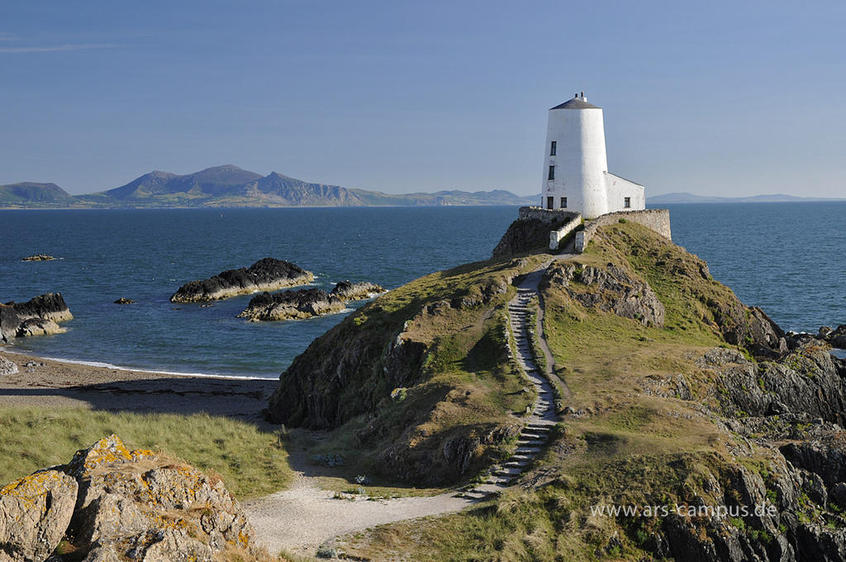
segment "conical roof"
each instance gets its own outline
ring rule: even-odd
[[[589,103],[584,99],[579,97],[575,97],[561,104],[551,108],[551,110],[562,109],[590,109],[595,108],[599,109],[600,107],[594,105]]]

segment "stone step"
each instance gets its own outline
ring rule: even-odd
[[[518,438],[518,442],[545,442],[549,436],[549,432],[537,432],[532,430],[524,431],[519,434]]]
[[[519,447],[515,450],[515,454],[523,454],[531,456],[532,458],[536,458],[542,451],[542,447]]]
[[[523,459],[511,460],[504,462],[502,466],[506,468],[519,468],[523,469],[531,463],[531,459],[525,458],[527,459]]]
[[[512,480],[512,478],[508,477],[490,476],[486,482],[486,484],[503,486],[507,486]]]
[[[491,473],[495,476],[506,476],[504,477],[512,476],[516,476],[523,473],[523,469],[516,467],[507,467],[502,466],[495,470]]]
[[[548,436],[528,436],[524,437],[521,435],[517,442],[518,446],[537,445],[541,445],[545,444],[548,440]]]

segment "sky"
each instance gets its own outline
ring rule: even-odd
[[[122,185],[153,169],[184,173],[229,163],[264,174],[274,171],[305,180],[398,193],[413,191],[507,189],[520,194],[540,193],[548,109],[580,91],[604,109],[609,170],[647,186],[647,195],[676,192],[726,196],[771,193],[842,197],[846,194],[846,2],[720,2],[400,1],[159,1],[32,0],[0,2],[0,184],[22,181],[55,182],[72,193],[94,192]]]

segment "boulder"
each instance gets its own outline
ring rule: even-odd
[[[330,293],[344,301],[364,300],[385,292],[385,289],[378,285],[368,282],[352,282],[345,280],[337,283]]]
[[[78,485],[74,478],[59,470],[51,469],[38,472],[15,481],[0,489],[0,560],[46,560],[54,551],[64,536],[72,517],[77,496]]]
[[[114,301],[114,304],[126,305],[127,304],[134,304],[136,301],[133,300],[125,297],[121,297]]]
[[[244,512],[220,479],[211,477],[184,463],[147,450],[129,450],[116,435],[111,435],[78,452],[68,464],[28,476],[5,487],[0,493],[0,562],[8,552],[13,560],[46,560],[64,537],[75,556],[91,561],[144,560],[151,561],[212,560],[228,549],[257,553],[252,544],[253,532]]]
[[[340,298],[321,289],[311,288],[312,289],[291,290],[273,294],[266,292],[253,297],[248,304],[247,308],[237,316],[252,321],[274,321],[309,318],[315,316],[337,313],[345,310],[345,303]]]
[[[7,375],[12,375],[18,373],[18,368],[17,364],[3,357],[0,357],[0,376]]]
[[[288,287],[310,283],[314,278],[313,274],[288,261],[274,259],[269,257],[258,261],[249,267],[225,271],[206,280],[192,281],[180,287],[170,300],[176,303],[205,302],[263,291],[272,291]]]
[[[24,303],[9,302],[5,304],[0,304],[0,341],[7,342],[15,337],[25,337],[33,335],[42,335],[59,333],[63,331],[57,324],[74,318],[60,293],[48,293],[36,297]]]

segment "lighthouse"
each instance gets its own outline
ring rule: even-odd
[[[581,213],[583,217],[590,219],[612,212],[645,209],[645,191],[643,186],[608,172],[604,126],[603,109],[590,103],[582,92],[576,94],[573,98],[549,110],[542,185],[542,206],[549,210],[565,210]]]

